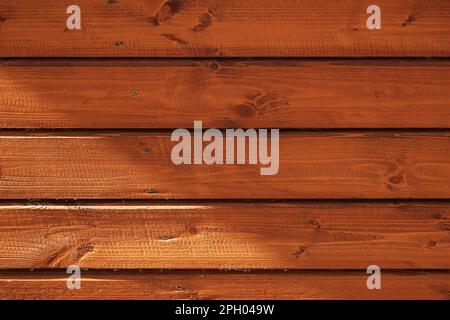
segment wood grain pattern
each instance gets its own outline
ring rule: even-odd
[[[259,128],[264,127],[293,128],[450,128],[450,63],[446,61],[349,60],[322,61],[288,60],[225,61],[137,60],[106,60],[96,61],[74,60],[14,60],[0,62],[0,128],[174,128],[193,127],[193,120],[202,120],[205,127],[236,128]]]
[[[445,132],[413,133],[387,132],[288,132],[280,135],[280,150],[279,171],[277,175],[260,176],[260,165],[173,165],[170,152],[177,142],[170,142],[170,133],[32,133],[4,132],[0,137],[0,199],[44,198],[51,199],[73,198],[160,199],[176,198],[193,199],[233,199],[358,198],[450,198],[450,134]]]
[[[92,271],[82,272],[81,290],[67,290],[66,285],[67,276],[63,271],[58,272],[0,272],[0,299],[168,299],[244,299],[368,299],[420,299],[449,300],[450,275],[447,271],[435,272],[385,271],[382,275],[382,290],[368,290],[366,286],[367,274],[353,271],[315,272],[311,271],[303,272],[233,272],[195,271],[133,272],[96,272]]]
[[[368,0],[244,0],[163,0],[77,1],[82,13],[82,30],[69,31],[66,27],[68,2],[27,0],[0,2],[0,299],[421,299],[450,299],[450,28],[450,0],[377,0],[382,10],[382,29],[369,31],[366,27]],[[274,176],[260,176],[260,165],[174,165],[171,160],[171,129],[192,128],[194,120],[202,120],[204,128],[282,128],[279,173]],[[67,290],[65,268],[74,263],[82,268],[82,290]],[[365,268],[374,264],[382,268],[382,290],[367,290]]]
[[[170,203],[138,202],[133,203],[17,204],[3,204],[0,208],[0,269],[27,268],[65,268],[73,264],[86,268],[136,268],[213,269],[235,268],[258,269],[357,269],[364,270],[370,265],[378,265],[385,269],[450,269],[450,203],[429,203],[321,203],[203,202]]]
[[[382,8],[382,30],[368,30],[366,26],[367,8],[373,1],[350,0],[336,1],[328,0],[286,1],[260,0],[233,1],[217,0],[137,0],[103,1],[78,0],[82,15],[82,30],[70,31],[66,29],[66,10],[68,3],[53,1],[24,0],[20,1],[1,1],[0,6],[0,57],[62,57],[75,56],[154,57],[259,56],[450,56],[450,3],[446,0],[379,0],[375,3]]]

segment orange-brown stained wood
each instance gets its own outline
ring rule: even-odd
[[[1,1],[0,6],[0,57],[69,57],[78,56],[107,57],[140,57],[275,56],[450,56],[450,2],[446,0],[379,0],[375,3],[381,7],[382,30],[367,30],[367,7],[375,2],[367,0],[345,0],[341,1],[323,0],[298,1],[294,0],[277,1],[269,0],[199,0],[136,0],[102,1],[79,0],[75,3],[81,7],[81,30],[68,30],[66,26],[66,9],[71,3],[58,1],[46,2],[35,0]]]
[[[367,274],[362,271],[326,271],[316,272],[312,271],[298,272],[294,271],[280,272],[256,272],[178,271],[118,272],[106,271],[82,271],[81,289],[77,290],[67,290],[67,277],[65,270],[48,272],[37,271],[31,272],[0,272],[0,299],[165,299],[271,299],[420,299],[449,300],[450,272],[385,271],[382,276],[382,290],[368,290],[366,286]]]
[[[382,60],[332,61],[273,60],[247,61],[116,60],[112,61],[56,60],[14,60],[0,62],[0,128],[174,128],[193,127],[193,120],[202,120],[205,127],[236,128],[242,127],[309,128],[450,128],[450,64],[446,62]]]
[[[450,198],[450,134],[445,132],[417,133],[405,133],[393,131],[379,132],[300,132],[282,133],[279,138],[280,154],[278,175],[261,176],[260,169],[269,165],[205,165],[174,165],[171,158],[172,149],[178,142],[171,142],[170,133],[44,133],[4,132],[0,137],[0,199],[44,198],[51,199],[60,198],[158,199],[179,198],[190,199],[223,198],[243,199],[366,198]]]
[[[64,268],[73,264],[86,268],[127,268],[214,269],[233,268],[256,269],[364,269],[374,264],[384,269],[450,269],[450,204],[441,202],[423,203],[341,203],[337,202],[313,203],[292,202],[287,203],[223,202],[194,202],[75,203],[67,205],[46,203],[26,204],[3,204],[0,208],[0,269],[27,268]]]

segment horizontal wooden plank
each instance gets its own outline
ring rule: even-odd
[[[165,299],[232,299],[366,299],[419,299],[450,300],[450,273],[446,271],[436,272],[414,272],[408,271],[382,272],[382,290],[368,290],[366,286],[367,275],[363,272],[346,271],[304,272],[226,272],[174,271],[110,272],[89,271],[81,273],[81,288],[77,290],[68,290],[66,286],[67,276],[64,272],[33,272],[0,272],[0,299]]]
[[[55,1],[22,0],[18,1],[1,1],[0,6],[0,56],[5,57],[55,57],[80,56],[103,57],[136,57],[276,56],[450,56],[450,3],[446,0],[379,0],[375,3],[381,7],[381,30],[367,30],[367,8],[374,3],[368,0],[309,0],[305,1],[287,0],[283,1],[263,0],[230,1],[218,0],[139,0],[101,1],[79,0],[75,3],[81,8],[81,30],[68,30],[66,24],[68,3]]]
[[[64,268],[73,264],[86,268],[131,268],[222,269],[227,268],[268,269],[364,269],[375,264],[384,269],[450,269],[450,203],[401,203],[397,204],[365,202],[357,203],[321,202],[305,203],[211,202],[180,202],[93,203],[57,204],[46,203],[36,204],[3,204],[0,209],[0,269],[33,268]]]
[[[174,165],[171,158],[172,149],[178,142],[171,142],[170,133],[82,133],[37,133],[3,132],[0,138],[0,199],[18,199],[35,198],[60,199],[64,198],[155,199],[181,198],[188,199],[251,199],[358,198],[450,198],[450,134],[445,132],[411,133],[391,131],[378,132],[287,132],[281,134],[279,140],[279,170],[277,175],[261,175],[261,169],[269,165],[205,165]]]
[[[138,60],[89,61],[81,60],[16,60],[0,62],[0,128],[172,128],[193,127],[193,120],[202,120],[206,127],[233,128],[246,127],[315,128],[450,128],[450,63],[446,61],[394,60],[363,60],[307,61],[290,60],[222,61]]]

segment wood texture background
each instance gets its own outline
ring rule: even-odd
[[[382,30],[366,29],[367,8],[371,1],[289,0],[163,0],[77,1],[82,13],[82,30],[66,29],[66,2],[33,0],[13,1],[0,0],[0,299],[444,299],[450,299],[450,2],[446,0],[377,0],[382,12]],[[202,120],[204,128],[280,128],[280,170],[276,176],[260,176],[260,165],[174,165],[171,161],[170,133],[176,128],[192,128],[194,120]],[[82,290],[66,290],[66,267],[74,263],[82,268]],[[382,272],[382,290],[367,290],[367,266],[380,265]]]

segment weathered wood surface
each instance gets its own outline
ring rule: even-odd
[[[0,272],[0,299],[190,299],[194,300],[201,299],[419,299],[450,300],[450,273],[443,271],[435,272],[387,271],[382,273],[382,290],[368,290],[366,286],[367,274],[363,271],[318,271],[257,272],[177,271],[109,272],[87,271],[82,273],[81,290],[68,290],[66,286],[67,274],[63,271],[45,272],[41,271],[27,272]]]
[[[234,128],[268,128],[450,128],[450,63],[445,61],[399,60],[336,60],[324,61],[292,60],[219,61],[205,60],[102,60],[98,61],[74,60],[5,60],[0,63],[0,128],[174,128],[193,127],[193,120],[202,120],[205,127]]]
[[[450,2],[446,0],[379,0],[375,3],[382,9],[382,30],[367,30],[366,21],[369,16],[366,11],[373,1],[350,0],[336,1],[328,0],[286,1],[260,0],[200,0],[136,0],[102,1],[79,0],[75,3],[81,7],[81,30],[67,30],[66,24],[68,3],[57,1],[22,0],[18,1],[1,1],[0,6],[0,57],[138,57],[199,57],[224,56],[228,57],[257,56],[393,56],[397,57],[412,56],[450,56]]]
[[[214,269],[233,268],[270,269],[365,269],[370,265],[378,265],[385,269],[450,269],[450,204],[445,202],[392,204],[371,202],[359,203],[319,202],[315,203],[219,202],[191,202],[77,203],[68,205],[60,204],[3,204],[0,208],[0,269],[27,268],[65,268],[73,264],[86,268],[134,268]]]

